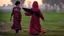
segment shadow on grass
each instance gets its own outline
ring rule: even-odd
[[[19,32],[19,36],[64,36],[64,31],[59,31],[57,30],[58,31],[51,30],[53,31],[49,30],[44,31],[47,33],[40,35],[31,35],[27,32],[29,31],[23,30]],[[9,36],[15,36],[15,31],[11,31],[13,30],[5,32],[0,32],[0,35]]]

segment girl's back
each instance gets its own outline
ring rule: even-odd
[[[18,18],[21,17],[21,8],[19,7],[14,7],[13,10],[14,14],[14,18]]]

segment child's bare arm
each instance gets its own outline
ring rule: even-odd
[[[10,19],[11,22],[12,18],[14,12],[14,8],[13,8]]]

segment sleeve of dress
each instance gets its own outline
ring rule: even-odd
[[[31,16],[31,14],[27,12],[24,14],[27,16]]]
[[[40,17],[43,21],[44,19],[44,17],[41,11],[40,12]]]

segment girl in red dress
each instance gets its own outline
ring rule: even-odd
[[[21,25],[21,13],[20,2],[18,1],[16,1],[15,6],[16,4],[15,8],[14,6],[12,11],[10,20],[11,20],[13,15],[13,26],[11,28],[16,31],[17,36],[19,32],[19,30],[22,30]]]
[[[32,14],[27,12],[25,13],[26,16],[31,16],[30,28],[29,29],[29,33],[33,35],[37,35],[37,34],[44,34],[45,33],[44,30],[42,28],[40,23],[40,17],[43,21],[46,21],[44,20],[44,17],[38,6],[38,2],[36,1],[33,2],[32,9],[34,13]],[[37,15],[35,13],[37,13],[38,12],[40,14],[40,16]],[[36,11],[38,11],[36,12]]]

